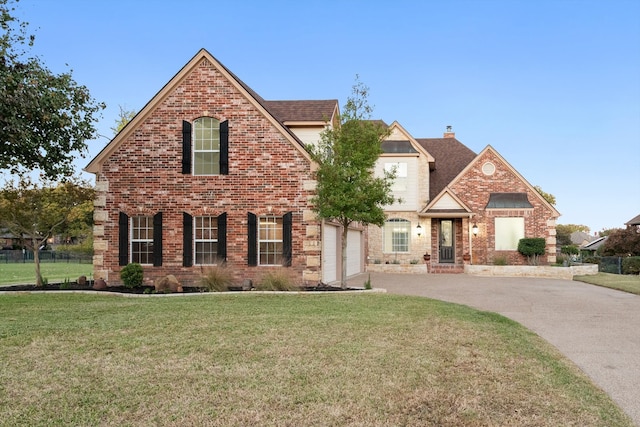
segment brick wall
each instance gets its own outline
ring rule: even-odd
[[[508,264],[526,264],[526,258],[516,251],[495,251],[495,217],[523,217],[525,226],[525,238],[545,238],[547,242],[546,256],[541,257],[542,264],[555,262],[555,214],[545,203],[541,201],[536,192],[514,172],[512,168],[496,153],[491,148],[483,152],[474,162],[471,168],[450,187],[454,192],[476,215],[469,221],[478,225],[479,229],[478,236],[472,237],[472,264],[493,264],[497,257],[505,257]],[[528,199],[534,209],[485,209],[491,193],[506,193],[526,192]],[[487,161],[495,165],[495,172],[491,175],[485,175],[481,168]],[[462,228],[467,229],[468,225],[466,220]],[[468,240],[463,239],[465,246]]]
[[[163,213],[163,263],[161,267],[144,266],[146,281],[168,274],[174,274],[187,284],[198,279],[200,267],[182,268],[183,211],[195,216],[227,213],[227,247],[228,265],[242,278],[258,279],[268,268],[247,266],[247,211],[259,215],[293,213],[293,256],[291,269],[298,278],[313,282],[319,280],[319,264],[308,260],[318,260],[320,253],[320,234],[308,231],[320,229],[308,201],[314,188],[310,162],[250,101],[207,60],[203,59],[166,97],[156,104],[144,120],[105,161],[96,177],[97,193],[95,204],[95,245],[94,268],[96,277],[103,277],[111,284],[119,283],[118,248],[118,214],[123,212],[130,216]],[[203,116],[210,116],[222,121],[229,120],[229,175],[195,176],[181,173],[182,120],[192,121]]]

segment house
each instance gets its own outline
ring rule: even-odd
[[[320,132],[338,117],[338,100],[300,101],[265,101],[203,48],[192,58],[84,169],[95,174],[97,194],[94,205],[94,276],[103,278],[110,284],[119,284],[119,269],[131,262],[142,263],[146,282],[172,273],[184,284],[193,284],[208,267],[225,263],[239,279],[259,280],[267,272],[285,267],[297,280],[312,284],[336,280],[341,260],[337,225],[318,221],[309,202],[315,188],[314,163],[304,146],[318,140]],[[350,275],[364,271],[365,238],[363,228],[354,227],[349,233],[350,248],[347,260]]]
[[[386,209],[387,219],[383,227],[370,227],[368,247],[369,263],[412,263],[428,254],[431,271],[442,273],[463,272],[465,263],[480,264],[506,263],[511,264],[526,264],[527,260],[517,250],[518,240],[525,237],[543,237],[546,242],[546,256],[542,257],[543,263],[554,263],[556,258],[555,235],[555,223],[560,214],[490,145],[477,154],[458,141],[449,126],[442,138],[414,138],[396,122],[390,126],[390,135],[383,144],[384,153],[377,163],[377,173],[394,168],[397,177],[393,187],[394,195],[402,200]]]
[[[583,257],[590,256],[594,256],[597,252],[600,247],[605,243],[609,236],[605,236],[603,237],[599,237],[579,247],[580,253]]]
[[[265,274],[284,267],[297,281],[309,284],[338,281],[341,264],[340,225],[318,219],[309,203],[315,189],[314,171],[316,167],[306,147],[319,141],[321,132],[339,120],[338,100],[265,100],[204,49],[199,51],[144,107],[84,169],[96,176],[96,198],[94,202],[94,276],[119,285],[121,267],[133,262],[142,264],[147,283],[172,273],[185,285],[194,284],[209,267],[223,265],[229,266],[237,278],[258,281]],[[375,171],[396,170],[393,192],[400,199],[388,208],[385,226],[365,228],[355,223],[347,232],[346,273],[348,277],[365,271],[368,262],[421,262],[423,254],[430,254],[432,272],[461,272],[465,262],[488,264],[502,258],[515,265],[526,261],[515,249],[520,237],[544,237],[547,242],[546,263],[555,261],[555,220],[560,214],[490,145],[477,155],[457,140],[449,128],[442,138],[416,139],[397,122],[393,122]]]
[[[638,215],[627,222],[624,224],[628,227],[635,226],[639,228],[640,228],[640,214]]]

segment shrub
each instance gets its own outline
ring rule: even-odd
[[[266,291],[292,291],[300,289],[294,282],[291,276],[286,269],[280,269],[272,271],[266,273],[259,282],[256,287],[257,290]]]
[[[503,266],[507,265],[507,257],[505,256],[496,256],[493,261],[493,264],[497,266]]]
[[[522,255],[526,256],[530,265],[538,265],[539,256],[544,255],[546,246],[545,238],[524,238],[519,240],[517,249]]]
[[[635,256],[633,257],[627,257],[622,260],[622,270],[623,274],[640,274],[640,256]]]
[[[595,264],[599,264],[600,262],[600,257],[596,256],[588,256],[584,258],[583,259],[583,263]]]
[[[143,270],[142,266],[138,263],[130,263],[121,269],[120,273],[120,277],[125,287],[130,288],[137,288],[142,286],[143,280]]]
[[[201,286],[212,292],[222,292],[227,291],[234,281],[233,271],[225,266],[218,266],[207,268],[200,280]]]

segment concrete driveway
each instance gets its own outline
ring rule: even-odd
[[[578,366],[618,404],[640,427],[640,296],[572,281],[551,279],[481,277],[466,275],[445,275],[429,274],[419,275],[371,273],[371,283],[374,288],[385,288],[388,293],[420,296],[467,305],[481,310],[496,312],[516,321],[533,331],[553,345]],[[350,284],[362,286],[369,273],[350,279]]]

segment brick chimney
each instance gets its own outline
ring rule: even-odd
[[[446,131],[444,134],[444,138],[455,138],[455,132],[452,131],[452,127],[453,126],[450,125],[446,126]]]

